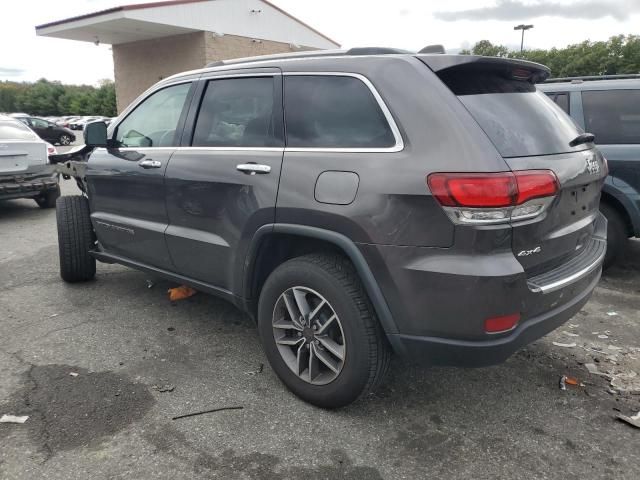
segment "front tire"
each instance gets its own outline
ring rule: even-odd
[[[96,269],[96,260],[88,253],[95,245],[95,237],[91,223],[88,202],[84,196],[63,196],[58,199],[56,205],[56,211],[59,251],[60,275],[63,280],[71,283],[91,280],[95,277]]]
[[[61,195],[60,186],[58,185],[53,189],[49,190],[42,193],[41,196],[34,198],[39,207],[44,209],[47,208],[55,208],[57,200]]]
[[[601,213],[605,216],[608,222],[607,227],[607,249],[603,267],[605,270],[614,265],[625,247],[628,238],[626,226],[624,220],[618,210],[607,204],[601,202],[600,209]]]
[[[70,136],[66,134],[63,134],[59,137],[58,142],[59,144],[63,146],[68,146],[71,142],[72,141]]]
[[[282,264],[269,276],[260,294],[258,310],[259,333],[267,358],[277,375],[290,390],[305,401],[323,408],[335,408],[348,405],[376,387],[381,381],[389,365],[390,350],[383,332],[352,264],[339,254],[313,254],[292,259]]]

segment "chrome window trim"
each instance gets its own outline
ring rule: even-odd
[[[314,72],[283,72],[282,76],[338,76],[355,78],[361,81],[370,91],[382,112],[391,130],[395,140],[395,146],[378,148],[354,147],[285,147],[285,152],[313,152],[336,153],[390,153],[404,151],[404,141],[397,125],[388,107],[375,87],[367,77],[359,73],[331,71],[332,72],[316,71]],[[285,87],[285,97],[286,95],[286,85]]]
[[[119,151],[153,150],[158,151],[164,150],[185,151],[196,150],[219,151],[274,152],[346,153],[394,153],[403,151],[405,146],[403,138],[392,114],[376,88],[367,77],[359,73],[336,71],[326,72],[322,71],[308,72],[281,72],[277,71],[249,73],[227,73],[219,72],[204,72],[199,80],[210,81],[218,79],[257,77],[296,76],[339,76],[357,78],[367,87],[374,97],[386,120],[391,130],[395,140],[395,146],[378,148],[353,147],[231,147],[182,146],[166,147],[119,147]],[[123,117],[114,127],[114,133],[120,125],[128,116],[139,105],[152,95],[161,90],[173,86],[198,80],[194,79],[180,81],[176,79],[177,81],[165,84],[158,88],[152,90],[139,102],[124,111],[127,116]]]

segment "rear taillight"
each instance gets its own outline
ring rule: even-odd
[[[559,190],[559,183],[554,173],[549,170],[526,170],[522,171],[490,173],[436,173],[428,175],[427,182],[432,194],[439,202],[455,223],[474,224],[502,223],[535,217],[544,211]]]

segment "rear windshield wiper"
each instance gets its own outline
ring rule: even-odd
[[[582,144],[589,143],[593,142],[595,139],[595,135],[591,133],[583,133],[574,138],[571,142],[570,140],[569,145],[570,147],[574,147]]]

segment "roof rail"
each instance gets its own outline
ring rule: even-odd
[[[355,47],[357,48],[352,48],[346,51],[345,55],[359,56],[372,55],[403,54],[409,54],[416,53],[407,50],[394,48],[380,47]]]
[[[581,83],[585,81],[611,80],[618,79],[640,79],[640,74],[619,74],[617,75],[609,75],[587,76],[565,77],[551,78],[546,80],[544,83],[558,83],[562,82]]]
[[[406,50],[393,48],[379,47],[359,47],[346,50],[341,49],[325,50],[310,50],[249,57],[215,61],[207,64],[205,68],[249,63],[272,60],[310,58],[328,56],[342,56],[346,55],[353,56],[379,55],[396,54],[409,54],[416,53]]]
[[[339,49],[332,49],[330,50],[308,50],[295,52],[274,54],[258,56],[238,58],[211,62],[206,65],[207,68],[221,66],[272,60],[296,58],[303,58],[329,56],[344,55],[345,50]]]

